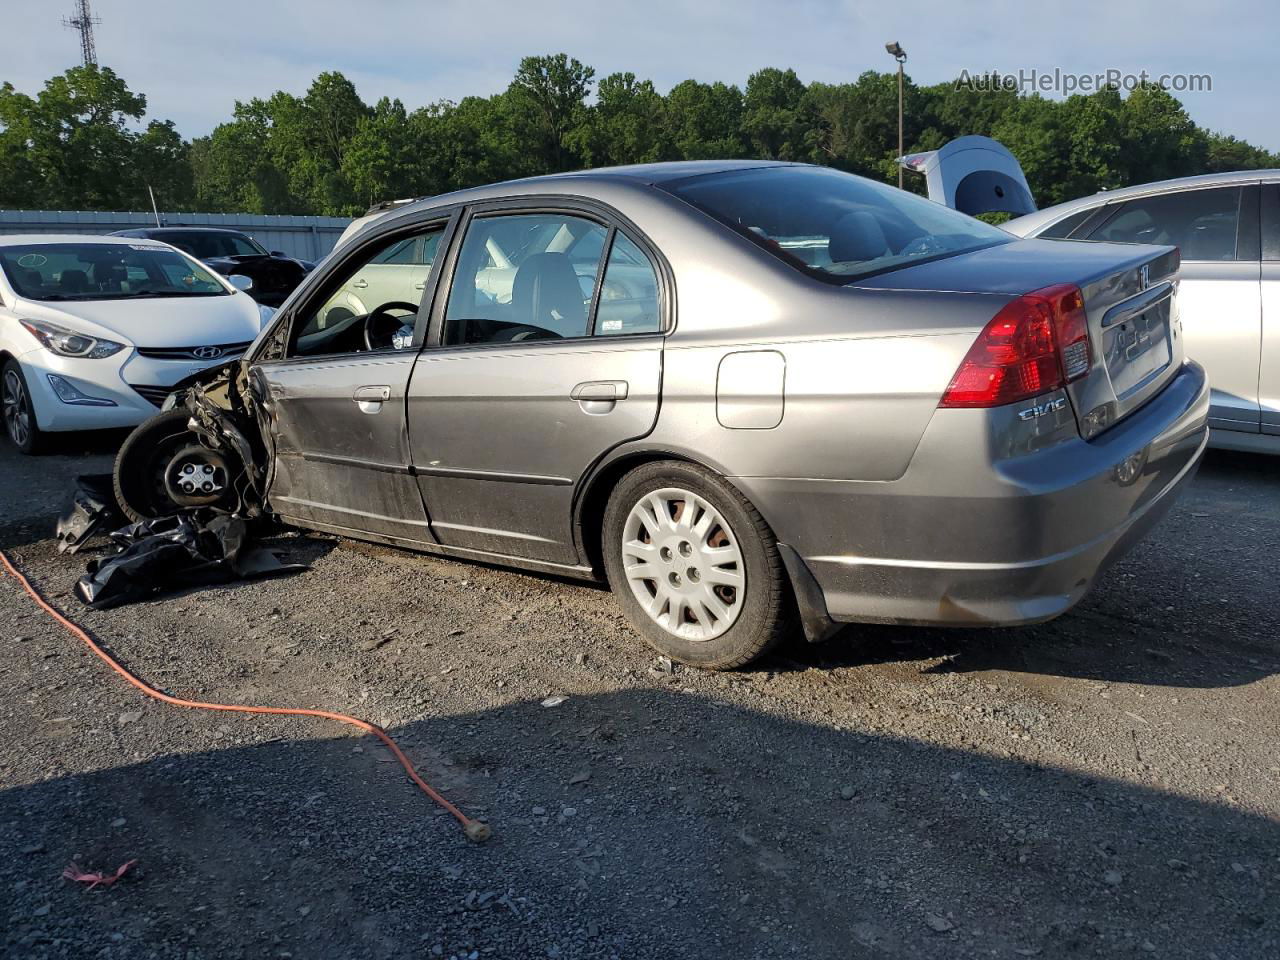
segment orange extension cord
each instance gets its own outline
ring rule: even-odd
[[[14,578],[41,608],[70,633],[84,642],[101,660],[133,686],[149,697],[171,705],[197,709],[249,713],[319,717],[350,725],[375,736],[384,743],[403,767],[412,781],[435,802],[449,812],[461,824],[468,839],[480,843],[490,838],[491,830],[488,824],[469,818],[427,783],[418,773],[410,760],[386,732],[374,724],[340,713],[313,709],[234,705],[187,700],[166,695],[131,674],[95,642],[86,631],[65,616],[47,601],[12,562],[4,551],[0,550],[0,559],[7,573]]]

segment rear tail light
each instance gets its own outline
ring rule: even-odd
[[[1077,287],[1063,283],[1026,294],[1005,305],[987,325],[968,352],[939,403],[940,408],[978,408],[995,407],[1029,398],[1057,389],[1088,374],[1091,364],[1091,349],[1082,294]]]

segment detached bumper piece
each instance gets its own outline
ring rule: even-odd
[[[125,520],[118,508],[113,490],[111,474],[83,475],[77,478],[77,488],[70,507],[59,517],[56,529],[59,553],[76,553],[84,543],[105,529],[113,529]]]
[[[253,542],[248,521],[237,517],[205,510],[131,524],[109,535],[119,550],[114,555],[89,561],[87,573],[76,583],[75,594],[92,608],[102,609],[138,601],[165,592],[244,579],[285,574],[308,569],[302,564],[284,564],[272,551]]]

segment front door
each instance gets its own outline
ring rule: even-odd
[[[275,453],[275,468],[267,498],[276,513],[300,525],[414,541],[430,541],[426,513],[412,473],[405,407],[406,390],[427,323],[416,315],[424,296],[423,265],[416,256],[388,262],[388,251],[434,251],[446,224],[435,223],[366,243],[350,253],[313,295],[300,302],[287,320],[288,332],[276,358],[257,361],[252,368],[254,394],[262,403]]]
[[[478,213],[471,221],[456,256],[452,289],[432,328],[436,343],[421,354],[408,393],[410,439],[418,482],[431,517],[431,529],[439,543],[470,550],[572,565],[582,561],[574,545],[572,511],[575,490],[591,465],[616,445],[648,433],[657,418],[666,312],[654,261],[632,237],[592,213],[507,210]]]

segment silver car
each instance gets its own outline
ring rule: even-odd
[[[1185,360],[1177,308],[1178,258],[1172,247],[1018,241],[1003,231],[900,190],[816,166],[744,161],[661,164],[566,174],[484,187],[409,204],[358,229],[293,294],[226,387],[229,415],[262,431],[259,466],[235,462],[236,443],[197,464],[184,410],[163,414],[127,441],[116,468],[124,502],[136,516],[213,502],[234,508],[253,487],[278,517],[300,527],[571,577],[607,578],[631,623],[658,651],[685,663],[720,669],[748,663],[798,623],[813,641],[847,622],[1007,626],[1061,615],[1167,510],[1196,467],[1207,442],[1208,393],[1203,369]],[[383,276],[373,304],[368,265],[401,266],[398,282]],[[205,443],[235,430],[203,429]]]
[[[1205,367],[1211,386],[1211,445],[1280,454],[1280,169],[1208,175],[1147,184],[1077,199],[1013,220],[1004,227],[1019,236],[1099,241],[1174,244],[1180,248],[1182,264],[1179,298],[1188,354]]]

